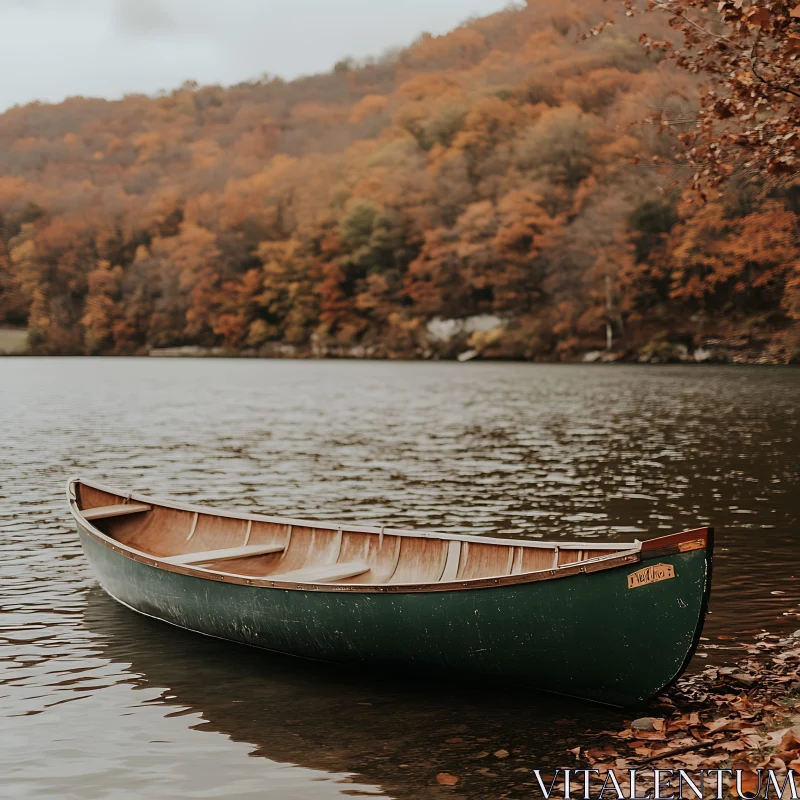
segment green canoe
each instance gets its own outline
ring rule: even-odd
[[[655,696],[683,672],[697,645],[705,616],[711,580],[712,529],[702,528],[642,542],[603,544],[592,542],[551,543],[342,525],[218,511],[116,490],[94,482],[73,478],[67,485],[68,500],[85,553],[107,594],[135,611],[193,631],[286,654],[327,661],[397,667],[422,673],[470,674],[615,705],[627,705]]]

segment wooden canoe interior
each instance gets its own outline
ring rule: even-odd
[[[507,544],[477,542],[472,538],[440,538],[393,532],[373,532],[313,527],[313,523],[293,524],[276,521],[238,519],[217,515],[211,508],[206,512],[171,508],[141,499],[132,500],[82,483],[76,484],[77,504],[82,516],[105,535],[123,545],[163,561],[188,568],[247,577],[305,583],[391,585],[463,581],[536,572],[627,552],[638,546],[630,544],[587,546],[574,543],[559,545],[511,541]]]

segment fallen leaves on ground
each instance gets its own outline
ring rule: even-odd
[[[457,784],[459,779],[458,777],[445,772],[441,772],[436,775],[437,782],[441,785],[449,786],[453,786]]]
[[[573,748],[567,751],[577,759],[600,771],[600,783],[609,768],[625,770],[639,767],[705,769],[729,767],[742,770],[742,792],[754,792],[758,769],[776,769],[780,780],[787,769],[800,766],[800,684],[800,635],[799,631],[786,640],[769,633],[758,634],[755,643],[746,648],[747,657],[730,667],[711,666],[697,674],[686,676],[650,706],[659,714],[634,718],[621,731],[602,731],[602,744],[595,739],[591,746]],[[648,790],[645,780],[641,788]]]

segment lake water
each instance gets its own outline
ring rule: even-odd
[[[15,798],[328,798],[362,796],[405,798],[532,796],[529,768],[567,763],[566,749],[631,716],[622,711],[482,685],[421,681],[315,665],[206,639],[137,616],[104,596],[83,558],[63,497],[66,477],[77,474],[127,488],[249,511],[476,533],[550,538],[632,540],[711,523],[718,533],[711,611],[694,667],[735,658],[739,647],[763,629],[778,632],[799,629],[800,369],[760,368],[265,361],[236,360],[0,359],[0,795]],[[437,786],[439,771],[460,777],[454,789]],[[512,754],[502,761],[491,755],[502,747]]]

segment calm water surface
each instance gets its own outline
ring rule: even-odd
[[[626,718],[623,712],[479,684],[431,683],[313,665],[187,634],[133,614],[104,596],[85,563],[66,509],[62,486],[71,473],[105,480],[111,484],[250,511],[476,533],[549,538],[631,540],[710,523],[719,530],[711,613],[694,667],[735,658],[742,643],[763,629],[786,632],[800,628],[798,521],[800,517],[800,371],[794,369],[417,364],[255,361],[0,359],[0,796],[18,798],[332,798],[358,796],[405,798],[532,796],[528,768],[566,763],[566,750]],[[437,786],[438,771],[459,776],[455,789]],[[490,754],[502,747],[513,754],[502,761]]]

